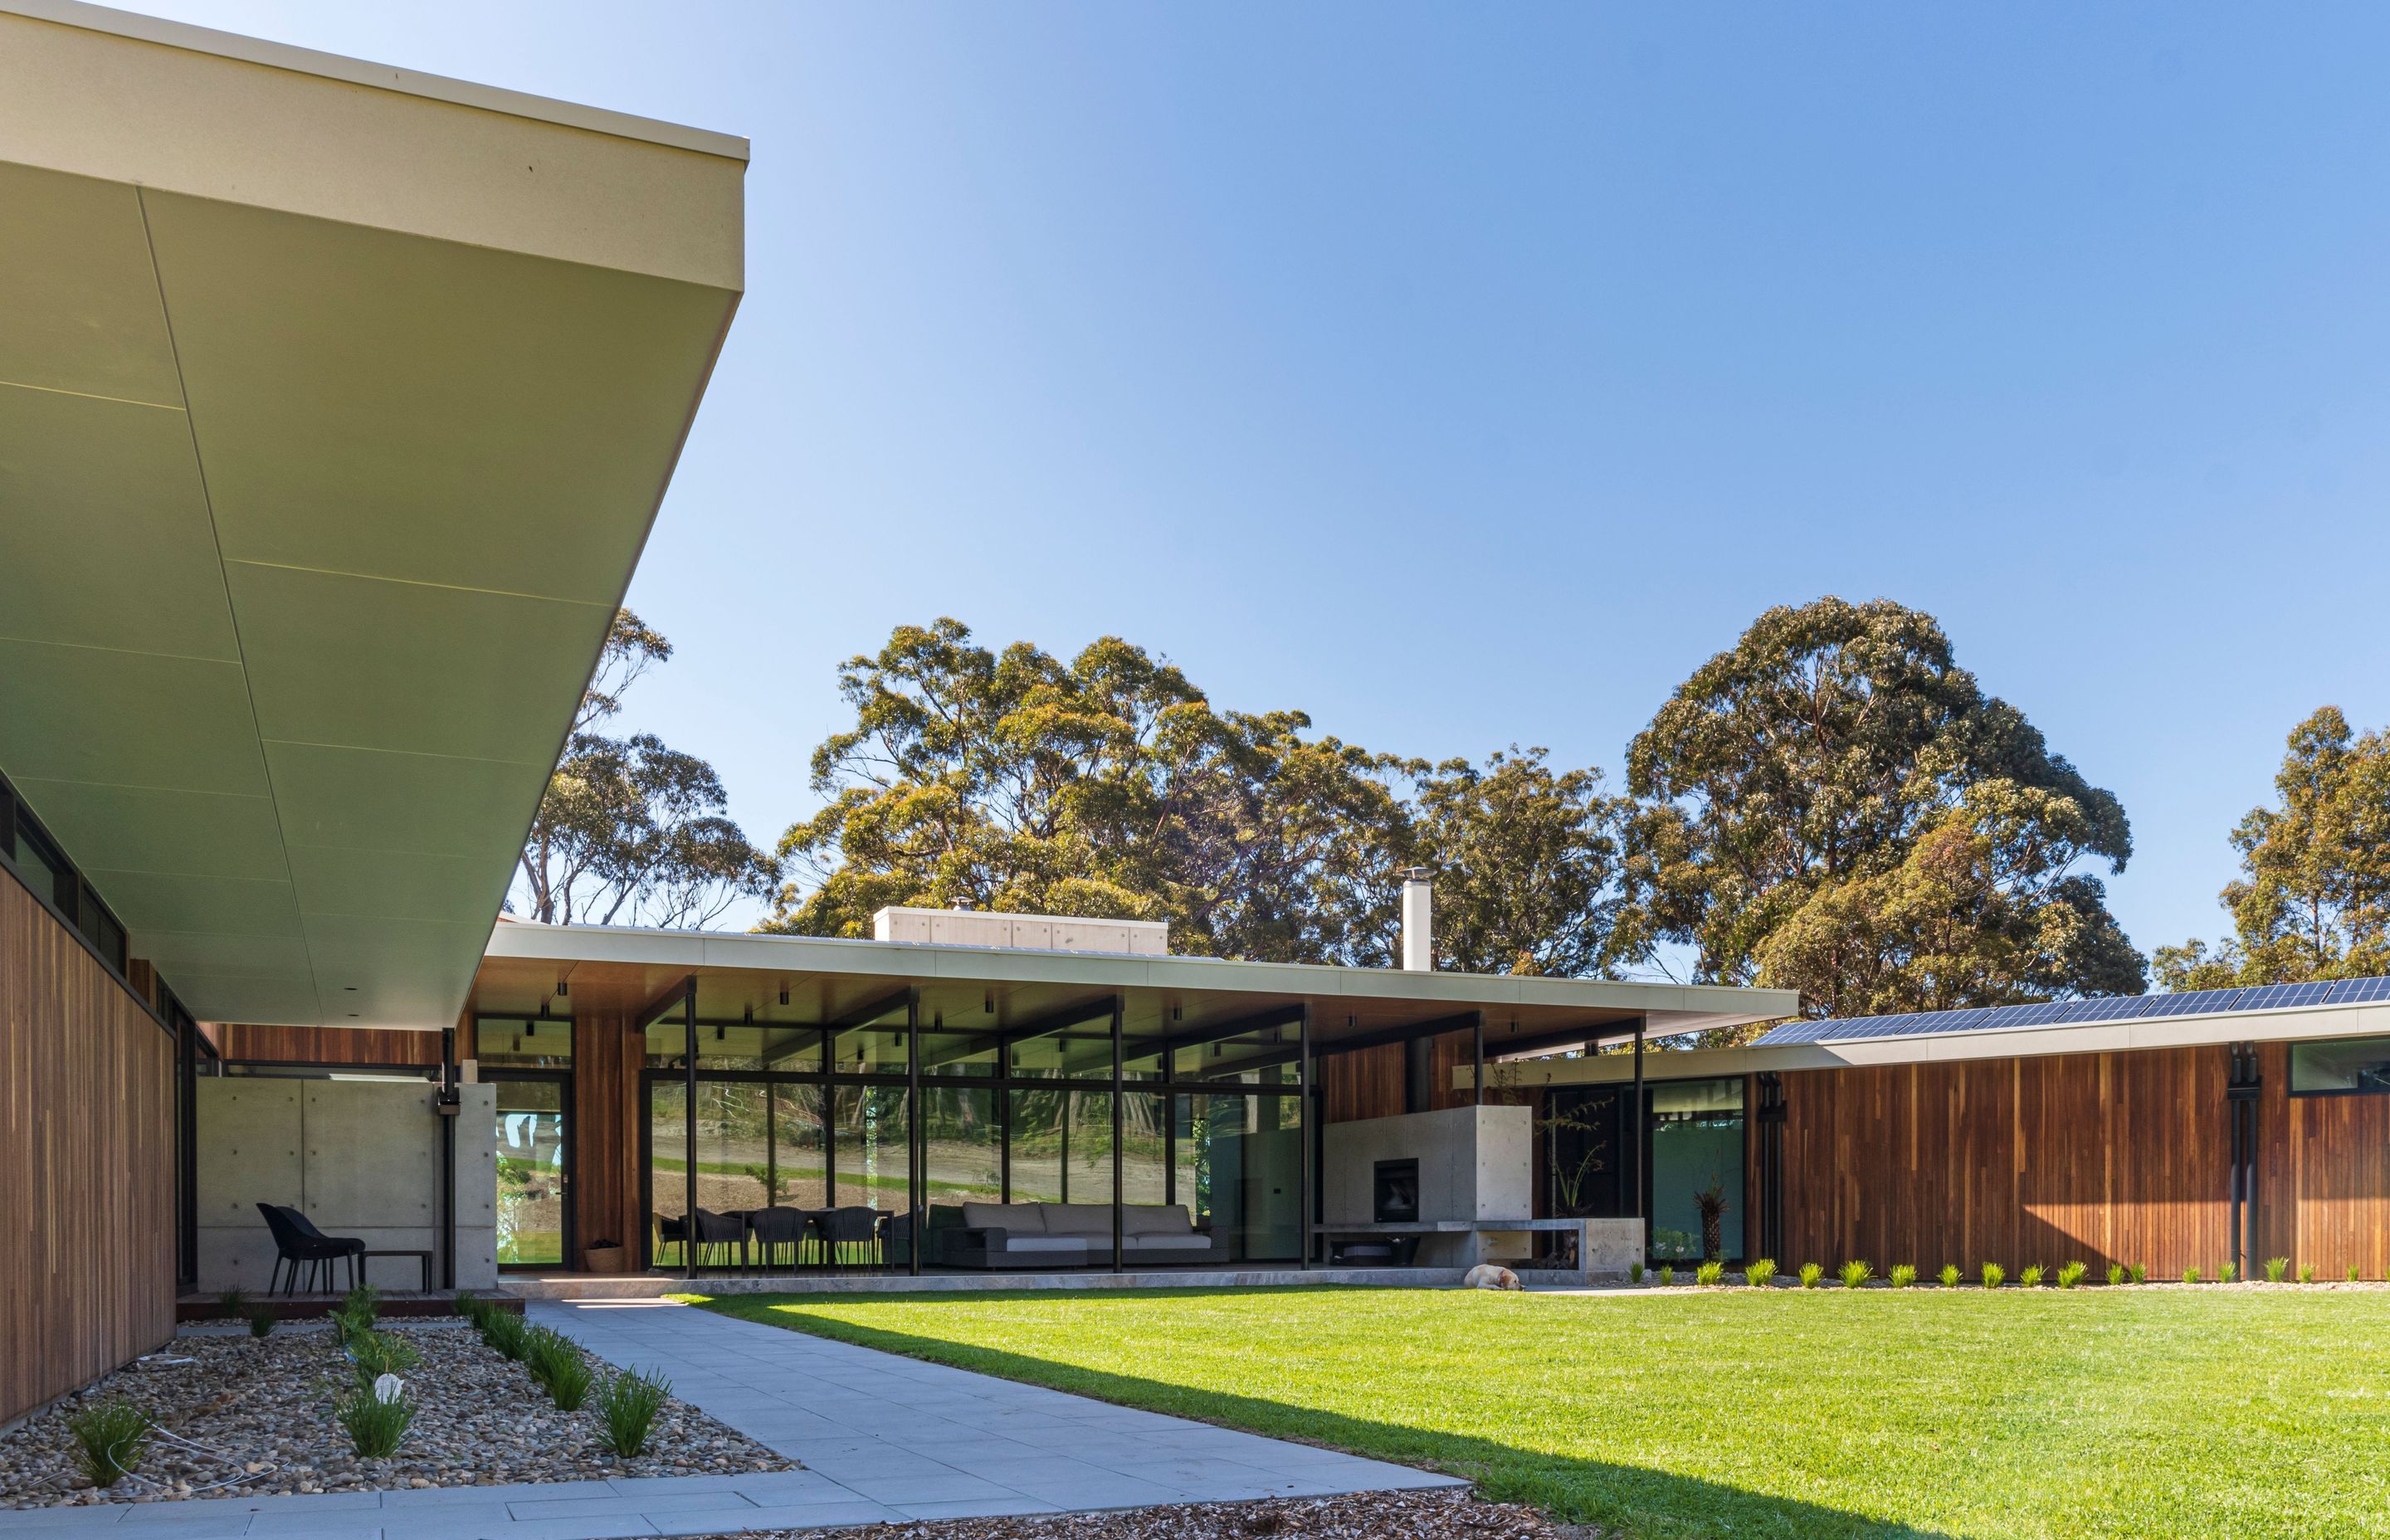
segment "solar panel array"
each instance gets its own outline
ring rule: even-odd
[[[2390,1000],[2390,978],[2364,979],[2118,997],[1860,1018],[1793,1021],[1776,1028],[1760,1037],[1754,1046],[1767,1046],[1979,1031],[2114,1022],[2147,1018],[2262,1010]]]

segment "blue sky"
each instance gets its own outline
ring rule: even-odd
[[[749,292],[630,599],[679,647],[628,714],[723,770],[738,817],[764,842],[812,806],[803,762],[838,716],[833,668],[902,622],[953,613],[996,645],[1022,636],[1061,652],[1112,632],[1169,654],[1225,707],[1307,709],[1321,729],[1388,751],[1473,756],[1517,740],[1610,769],[1669,689],[1769,604],[1883,595],[1939,615],[1967,665],[2128,808],[2139,848],[2112,901],[2142,947],[2219,930],[2231,823],[2266,796],[2290,726],[2328,701],[2363,726],[2390,723],[2384,595],[2390,494],[2390,11],[2378,6],[1750,6],[383,5],[152,0],[156,14],[750,135]]]

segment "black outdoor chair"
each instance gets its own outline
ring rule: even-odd
[[[344,1258],[348,1261],[351,1287],[355,1286],[366,1244],[363,1238],[327,1237],[297,1209],[259,1202],[258,1207],[276,1245],[277,1258],[269,1278],[268,1292],[272,1293],[278,1279],[285,1296],[296,1292],[302,1263],[309,1268],[309,1292],[315,1292],[316,1283],[332,1281],[331,1264]],[[287,1277],[282,1271],[287,1264],[289,1270]]]
[[[871,1207],[851,1206],[828,1210],[816,1217],[828,1251],[828,1261],[832,1267],[842,1269],[858,1260],[854,1253],[860,1247],[863,1262],[877,1264],[880,1231],[880,1213]]]
[[[811,1225],[811,1216],[805,1210],[776,1206],[751,1211],[747,1220],[748,1232],[759,1250],[761,1264],[767,1270],[774,1265],[775,1258],[781,1248],[787,1248],[791,1268],[800,1264]]]
[[[686,1221],[682,1218],[656,1213],[657,1237],[653,1255],[656,1265],[663,1265],[662,1253],[665,1248],[676,1246],[682,1248],[682,1262],[687,1260],[686,1245],[687,1232]]]
[[[727,1251],[734,1247],[738,1250],[739,1264],[743,1267],[746,1260],[746,1225],[743,1217],[719,1213],[699,1208],[694,1211],[696,1265],[704,1266],[709,1248],[724,1254],[724,1264],[727,1264]]]

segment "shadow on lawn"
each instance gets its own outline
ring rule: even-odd
[[[811,1296],[757,1295],[714,1298],[683,1296],[728,1315],[894,1354],[1269,1436],[1303,1440],[1346,1452],[1467,1478],[1489,1499],[1530,1504],[1563,1521],[1616,1527],[1638,1540],[1720,1535],[1781,1537],[1790,1540],[1942,1540],[1944,1533],[1660,1470],[1525,1449],[1468,1435],[1360,1418],[1279,1401],[1124,1375],[935,1337],[886,1330],[813,1313],[826,1302]],[[1049,1293],[1005,1290],[907,1297],[906,1303],[965,1300],[978,1304],[1010,1299],[1052,1300]],[[1221,1290],[1139,1290],[1134,1296],[1218,1295]],[[1266,1379],[1272,1370],[1265,1354],[1256,1354],[1256,1377]]]

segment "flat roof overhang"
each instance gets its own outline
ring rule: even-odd
[[[2261,1011],[2193,1014],[2096,1024],[2043,1026],[2003,1031],[1962,1032],[1789,1045],[1667,1051],[1645,1058],[1646,1077],[1677,1079],[1771,1072],[1933,1064],[2094,1053],[2148,1051],[2245,1042],[2291,1042],[2390,1034],[2390,1003],[2352,1003]],[[1614,1055],[1595,1058],[1539,1059],[1489,1069],[1488,1083],[1513,1086],[1606,1084],[1632,1079],[1632,1061]]]
[[[456,1019],[570,719],[648,533],[742,288],[744,141],[57,0],[0,0],[0,766],[128,925],[133,943],[201,1019],[297,1024],[438,1027]]]
[[[474,991],[473,1010],[489,1015],[537,1015],[544,1009],[636,1015],[697,981],[700,1020],[818,1025],[886,1006],[898,992],[918,990],[922,1022],[943,1020],[947,1030],[1003,1030],[1063,1020],[1120,996],[1127,1035],[1141,1039],[1188,1036],[1265,1020],[1291,1021],[1297,1008],[1310,1009],[1315,1045],[1325,1051],[1416,1035],[1420,1030],[1466,1031],[1482,1011],[1487,1058],[1560,1043],[1630,1037],[1639,1019],[1648,1033],[1679,1033],[1779,1019],[1798,1008],[1792,992],[1232,961],[1189,956],[1147,957],[795,937],[499,922],[491,937]]]

